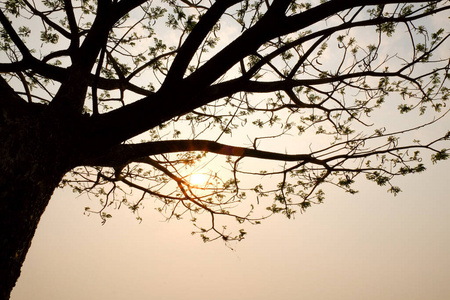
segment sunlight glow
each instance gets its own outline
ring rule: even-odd
[[[196,173],[194,173],[189,176],[189,181],[191,185],[198,188],[202,188],[206,186],[208,181],[210,177],[208,174]]]

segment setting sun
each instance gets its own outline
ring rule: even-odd
[[[189,176],[189,180],[190,184],[196,187],[205,187],[209,178],[209,175],[205,174],[201,174],[195,173]]]

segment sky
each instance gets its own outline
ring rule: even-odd
[[[97,217],[83,215],[84,208],[91,200],[81,197],[77,198],[69,191],[57,190],[44,214],[23,267],[21,276],[11,295],[11,300],[96,299],[143,299],[226,300],[308,299],[322,300],[357,299],[411,300],[418,299],[438,300],[450,298],[450,242],[449,161],[430,167],[426,173],[401,178],[399,184],[404,191],[395,197],[384,189],[365,182],[360,183],[361,192],[353,196],[338,191],[328,197],[324,204],[315,206],[292,221],[282,217],[273,217],[258,225],[247,227],[248,237],[240,242],[227,245],[221,242],[203,243],[199,237],[189,235],[192,228],[188,221],[165,221],[149,207],[141,224],[130,213],[124,210],[102,226]]]
[[[78,197],[69,190],[57,190],[42,218],[22,269],[22,273],[11,295],[12,300],[94,299],[219,300],[252,300],[293,299],[338,300],[342,299],[385,300],[422,299],[433,300],[450,299],[450,243],[449,160],[435,165],[428,164],[426,173],[399,178],[395,183],[404,191],[395,197],[386,191],[386,187],[379,187],[364,180],[356,182],[359,193],[353,196],[326,186],[327,196],[323,205],[316,205],[291,220],[276,215],[258,225],[245,227],[248,234],[243,241],[226,244],[220,241],[204,244],[200,237],[190,235],[193,228],[188,220],[165,222],[163,217],[152,209],[151,200],[141,214],[143,220],[140,224],[126,208],[115,212],[104,226],[96,215],[84,216],[84,207],[95,205],[95,201],[83,196]],[[448,129],[449,116],[440,123],[441,129]],[[392,118],[388,113],[384,116],[387,120]]]

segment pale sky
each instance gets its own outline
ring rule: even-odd
[[[404,177],[399,184],[405,191],[395,198],[383,188],[362,181],[360,193],[352,197],[338,190],[335,196],[329,195],[325,204],[313,207],[303,215],[297,215],[295,221],[276,216],[259,225],[248,227],[248,237],[240,243],[232,244],[233,250],[218,242],[204,244],[199,237],[189,235],[192,228],[188,221],[161,222],[162,218],[150,208],[145,209],[144,221],[140,224],[134,220],[132,214],[124,210],[102,226],[96,216],[85,217],[82,208],[92,202],[84,198],[77,198],[69,191],[56,193],[42,219],[22,270],[22,274],[11,296],[11,300],[96,299],[148,299],[221,300],[256,299],[260,300],[291,299],[337,300],[342,299],[390,300],[415,299],[439,300],[450,299],[450,241],[449,161],[430,167],[426,173]]]
[[[375,300],[435,300],[450,299],[450,233],[449,160],[436,165],[427,164],[428,169],[424,174],[407,176],[394,182],[404,190],[396,197],[361,177],[356,183],[360,192],[353,196],[329,187],[323,187],[328,192],[324,204],[312,206],[305,214],[297,214],[293,221],[276,215],[257,226],[246,226],[248,236],[242,242],[225,245],[220,241],[204,244],[200,237],[190,235],[193,228],[188,220],[166,222],[153,208],[151,199],[142,213],[143,220],[140,224],[126,208],[115,212],[103,227],[97,215],[83,216],[84,207],[97,205],[95,201],[80,197],[68,190],[56,192],[41,220],[17,284],[11,295],[12,300],[91,300],[97,299],[120,300],[124,299],[141,300],[265,300],[282,299],[345,300],[350,299]],[[449,119],[449,115],[439,125],[441,129],[448,129]],[[391,119],[390,112],[383,112],[383,118]]]

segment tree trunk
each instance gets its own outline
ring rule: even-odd
[[[0,300],[9,299],[11,291],[19,277],[21,268],[30,245],[39,221],[56,187],[67,170],[67,161],[62,150],[65,143],[60,140],[61,136],[53,125],[49,126],[48,119],[34,112],[25,116],[15,117],[0,114],[0,139],[1,143],[0,150]]]
[[[49,201],[51,196],[59,181],[52,175],[34,174],[30,174],[28,178],[22,178],[22,180],[7,178],[1,176],[2,185],[0,195],[0,299],[9,299],[10,293],[20,275],[20,271],[33,237],[40,218],[44,211]]]

